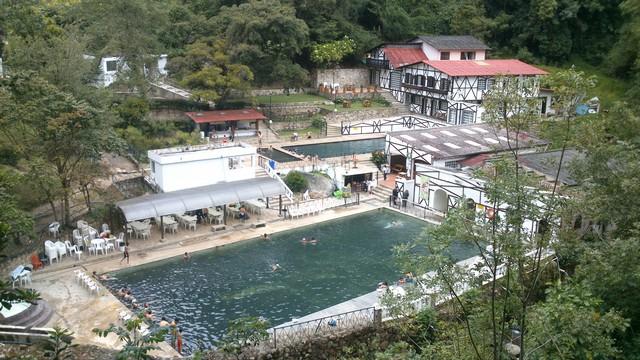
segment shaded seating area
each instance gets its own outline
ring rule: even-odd
[[[164,193],[143,196],[118,202],[117,207],[122,211],[127,223],[127,231],[135,235],[142,229],[140,224],[154,218],[163,239],[166,231],[174,233],[180,229],[196,231],[198,224],[198,218],[216,225],[226,225],[228,216],[249,219],[248,212],[258,213],[267,207],[265,202],[261,202],[256,199],[266,199],[272,197],[279,197],[278,208],[282,212],[282,196],[291,192],[281,180],[267,177],[227,182],[221,182],[216,184]]]

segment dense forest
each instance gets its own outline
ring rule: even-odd
[[[173,58],[172,71],[179,77],[198,68],[198,44],[214,39],[221,40],[220,51],[229,57],[227,61],[248,66],[253,74],[253,86],[261,86],[276,83],[294,85],[304,83],[313,64],[309,55],[313,46],[343,38],[346,34],[355,41],[356,51],[344,61],[353,65],[359,63],[364,52],[382,42],[406,40],[417,34],[471,34],[484,40],[492,49],[491,54],[495,57],[509,56],[540,64],[563,65],[576,61],[587,62],[621,78],[635,77],[638,64],[640,3],[636,0],[542,0],[530,1],[480,0],[357,0],[347,1],[325,0],[198,0],[76,1],[5,0],[0,18],[0,35],[5,46],[2,50],[6,65],[40,67],[55,60],[45,57],[27,64],[21,56],[25,46],[42,51],[62,51],[56,44],[75,46],[74,50],[94,55],[118,54],[125,57],[135,75],[137,65],[152,54],[168,53]],[[190,49],[196,59],[183,59]]]
[[[522,99],[515,88],[493,92],[485,101],[493,125],[535,132],[549,139],[554,149],[576,149],[584,156],[570,167],[577,184],[569,189],[531,192],[535,180],[521,174],[516,158],[496,163],[495,171],[484,175],[492,195],[516,209],[503,218],[476,228],[473,215],[459,208],[427,236],[445,245],[458,238],[504,250],[499,260],[510,265],[506,278],[492,281],[493,291],[472,291],[439,312],[424,312],[401,325],[397,342],[373,340],[344,349],[344,359],[507,359],[505,340],[518,330],[526,359],[639,359],[640,293],[640,205],[640,141],[638,135],[640,119],[640,0],[248,0],[0,0],[0,49],[5,77],[0,77],[0,254],[4,247],[38,242],[30,210],[47,206],[63,224],[72,222],[71,203],[85,201],[91,210],[92,183],[106,174],[99,161],[104,153],[130,153],[136,141],[156,148],[199,141],[196,135],[177,131],[174,124],[144,121],[149,109],[144,70],[158,54],[169,54],[170,80],[192,89],[201,100],[229,97],[229,88],[241,93],[257,87],[300,87],[308,84],[310,71],[331,62],[318,61],[315,50],[343,41],[348,47],[341,66],[361,66],[364,53],[380,43],[406,40],[418,34],[472,34],[491,46],[490,57],[514,57],[557,70],[547,80],[560,110],[555,118],[543,118],[532,112],[500,117],[505,105],[519,106],[532,99]],[[625,85],[625,93],[600,114],[575,117],[575,106],[590,92],[597,80],[570,66],[575,63],[591,67]],[[417,273],[434,264],[441,265],[443,279],[464,276],[455,272],[445,253],[435,251],[428,257],[409,256],[405,250],[424,245],[425,236],[396,251],[400,268]],[[127,69],[115,88],[94,87],[99,58],[113,54],[126,60]],[[556,241],[551,243],[551,231],[531,235],[516,231],[525,217],[551,221],[551,216],[563,220],[553,231]],[[550,269],[523,257],[523,237],[540,249],[552,247],[555,255]],[[0,301],[24,296],[0,280]],[[528,205],[553,193],[544,212]]]

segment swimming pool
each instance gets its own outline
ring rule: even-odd
[[[335,142],[314,144],[295,146],[288,146],[283,148],[299,154],[315,156],[316,155],[322,158],[338,157],[355,154],[363,154],[370,153],[377,150],[383,150],[384,148],[385,138],[377,138],[375,139],[358,140]]]
[[[415,239],[429,223],[388,210],[375,210],[368,212],[279,233],[273,234],[270,241],[255,239],[197,253],[187,263],[178,257],[111,273],[114,278],[108,284],[111,288],[129,287],[139,303],[149,303],[156,317],[179,318],[187,352],[195,350],[199,341],[206,347],[214,345],[215,339],[224,334],[228,321],[244,316],[262,316],[269,320],[272,326],[315,312],[374,290],[378,281],[396,281],[401,275],[392,258],[392,246]],[[473,255],[472,248],[456,248],[454,257],[462,259]],[[319,240],[318,245],[300,244],[300,238],[312,236]],[[281,270],[272,273],[271,265],[277,263],[281,266]],[[394,221],[400,224],[394,227],[389,226]]]
[[[258,153],[276,161],[277,162],[286,162],[297,161],[301,159],[299,159],[286,153],[274,149],[264,148],[259,148]]]

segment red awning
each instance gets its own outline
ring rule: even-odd
[[[238,109],[234,110],[220,110],[196,112],[186,112],[185,114],[196,123],[210,123],[232,121],[248,121],[263,120],[267,119],[262,113],[257,111],[254,109]]]

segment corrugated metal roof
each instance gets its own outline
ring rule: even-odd
[[[416,63],[421,61],[428,60],[427,56],[424,53],[420,48],[393,47],[392,47],[385,47],[384,51],[385,55],[393,67],[395,69],[408,64]]]
[[[460,60],[454,61],[450,60],[436,61],[427,61],[426,63],[443,72],[451,76],[484,76],[507,75],[544,75],[548,73],[544,70],[515,59],[505,59],[503,60]]]
[[[265,177],[231,182],[224,182],[211,185],[177,191],[143,196],[118,202],[116,206],[120,208],[128,222],[138,220],[176,214],[184,214],[185,212],[237,202],[286,194],[286,188],[276,179]]]
[[[439,50],[482,50],[491,49],[487,45],[480,40],[470,35],[454,36],[424,35],[421,35],[412,40],[411,42],[421,41],[426,43]]]
[[[198,123],[208,123],[230,121],[263,120],[267,118],[260,112],[250,108],[248,109],[220,110],[196,112],[186,112],[185,114],[195,122]]]

